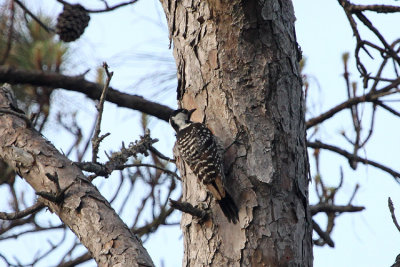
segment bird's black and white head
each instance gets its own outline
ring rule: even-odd
[[[176,132],[178,132],[183,129],[191,125],[193,122],[190,121],[190,118],[192,114],[196,109],[189,110],[185,109],[178,109],[173,112],[169,119],[169,122]]]

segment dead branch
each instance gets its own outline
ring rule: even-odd
[[[83,76],[69,76],[51,72],[35,71],[31,71],[10,67],[0,66],[0,83],[21,84],[28,84],[38,86],[45,86],[49,87],[49,90],[55,90],[51,88],[60,88],[72,91],[80,92],[84,94],[88,97],[94,100],[99,100],[103,86],[99,84],[87,81]],[[119,106],[137,110],[156,117],[167,122],[173,110],[166,106],[147,100],[140,96],[124,93],[110,87],[107,95],[106,100]]]
[[[357,5],[351,4],[353,5],[349,6],[349,10],[352,12],[371,11],[379,13],[393,13],[400,12],[400,7],[396,6],[386,5]]]
[[[150,145],[149,150],[161,159],[165,160],[169,162],[173,162],[174,164],[175,160],[168,157],[164,155],[155,148],[152,145],[151,147]]]
[[[89,252],[87,252],[79,256],[72,260],[65,262],[63,262],[57,265],[59,267],[73,267],[78,265],[82,263],[92,259],[92,258]]]
[[[350,160],[354,160],[360,162],[364,164],[373,166],[384,171],[388,173],[394,177],[396,182],[399,182],[400,174],[400,173],[392,169],[374,161],[363,158],[348,152],[343,149],[340,148],[335,146],[326,144],[319,141],[315,141],[317,142],[307,142],[307,147],[325,149],[334,152],[343,156]]]
[[[159,170],[160,170],[165,173],[178,179],[179,180],[181,180],[181,178],[174,172],[170,170],[163,167],[157,166],[157,165],[142,163],[135,163],[131,164],[127,164],[120,166],[121,169],[135,167],[148,167],[153,168]]]
[[[105,8],[103,9],[93,10],[87,9],[85,8],[86,11],[92,13],[100,13],[112,11],[118,8],[133,4],[137,2],[139,0],[133,0],[125,2],[118,4],[115,5],[110,7],[107,2],[108,1],[102,0],[101,1],[105,3]],[[63,0],[56,0],[60,3],[64,5],[69,5],[69,3]]]
[[[394,208],[393,203],[390,197],[388,199],[388,205],[392,218],[393,222],[400,233],[400,226],[394,213]]]
[[[34,214],[35,213],[43,209],[46,206],[41,202],[37,202],[37,203],[30,207],[22,211],[9,213],[4,212],[0,212],[0,219],[5,220],[13,220],[22,218],[28,215]]]
[[[143,235],[151,233],[158,229],[159,226],[165,224],[165,222],[168,217],[174,210],[174,208],[169,208],[169,209],[161,211],[159,215],[150,222],[138,228],[133,228],[132,231],[140,237],[144,236]]]
[[[350,108],[355,105],[366,102],[373,102],[380,98],[380,97],[388,95],[387,93],[392,89],[400,85],[400,78],[397,78],[394,82],[388,85],[377,91],[372,91],[365,95],[351,98],[323,113],[314,118],[309,119],[306,123],[307,129],[317,125],[328,119],[332,117],[341,111]]]
[[[113,72],[109,72],[108,66],[106,62],[103,62],[103,67],[107,75],[106,82],[104,85],[100,99],[97,105],[96,106],[98,113],[97,117],[96,124],[92,140],[92,162],[95,163],[97,162],[97,157],[99,149],[100,143],[111,133],[107,133],[99,137],[100,133],[100,132],[102,116],[104,109],[104,104],[107,94],[109,87],[109,85],[113,75]]]
[[[365,209],[366,208],[361,206],[345,205],[333,205],[325,203],[321,203],[314,205],[310,205],[310,211],[312,216],[320,212],[333,212],[337,213],[352,212],[357,212],[361,211]]]
[[[326,243],[327,244],[331,247],[334,247],[334,243],[329,234],[322,230],[318,224],[313,220],[312,219],[313,228],[318,234],[320,237],[320,239],[316,240],[313,241],[315,245],[322,246]]]
[[[23,9],[25,13],[26,13],[34,20],[44,29],[48,32],[55,32],[54,29],[49,28],[47,25],[46,25],[35,15],[19,0],[12,0],[15,2]]]
[[[202,209],[197,208],[190,204],[191,203],[186,202],[174,201],[176,200],[169,199],[172,208],[176,209],[189,214],[200,219],[200,220],[204,221],[208,220],[209,216],[209,213],[206,211]]]

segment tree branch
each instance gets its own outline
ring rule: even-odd
[[[313,220],[312,221],[313,229],[314,229],[323,240],[323,241],[331,247],[334,247],[334,243],[332,239],[331,238],[328,233],[324,232],[317,223]],[[318,244],[316,245],[324,245],[322,244],[316,243]]]
[[[347,100],[325,112],[316,117],[309,119],[306,123],[306,128],[308,129],[332,117],[341,111],[363,102],[373,102],[383,96],[387,95],[391,89],[396,88],[400,83],[400,78],[398,78],[392,82],[392,83],[377,91],[372,91],[365,95],[351,98]]]
[[[399,6],[383,5],[353,5],[348,9],[352,12],[369,11],[371,11],[379,13],[393,13],[400,12],[400,8]]]
[[[394,208],[393,203],[390,197],[388,199],[388,205],[392,218],[393,222],[400,233],[400,225],[399,225],[396,217],[394,213]]]
[[[366,208],[361,206],[345,205],[335,205],[324,203],[318,203],[320,204],[312,205],[310,207],[310,211],[312,216],[320,212],[335,212],[339,213],[350,212],[357,212],[361,211],[365,209]]]
[[[60,263],[57,267],[73,267],[78,265],[84,262],[91,260],[92,258],[89,252],[87,252],[83,254],[82,255],[77,257],[72,260],[65,262]]]
[[[338,147],[326,144],[319,141],[315,141],[317,142],[307,142],[307,147],[314,148],[319,148],[329,150],[333,152],[335,152],[349,159],[350,160],[354,160],[360,162],[364,164],[370,165],[380,169],[390,174],[394,177],[396,182],[399,182],[400,174],[400,173],[396,171],[374,161],[369,160],[358,156],[348,152]]]
[[[97,13],[108,12],[124,6],[133,4],[137,2],[139,0],[133,0],[125,2],[109,7],[107,4],[105,9],[94,10],[86,9],[88,12],[93,13]]]
[[[85,94],[88,97],[94,100],[98,100],[101,94],[103,85],[87,81],[83,76],[69,76],[50,72],[32,71],[14,68],[10,67],[0,66],[0,83],[21,84],[28,84],[38,86],[45,86],[51,88],[60,88]],[[107,96],[106,100],[119,106],[128,108],[149,114],[167,122],[173,110],[167,106],[159,104],[155,102],[149,101],[140,96],[124,93],[110,87]]]
[[[33,19],[34,20],[44,29],[49,33],[52,32],[54,32],[54,30],[50,28],[46,25],[37,17],[19,0],[12,0],[15,2]]]
[[[96,104],[96,108],[98,112],[95,129],[93,134],[92,141],[92,162],[95,163],[97,162],[98,153],[100,144],[104,138],[108,136],[110,134],[108,133],[105,134],[101,136],[100,135],[102,117],[104,109],[104,104],[107,94],[109,87],[109,85],[113,75],[113,72],[109,72],[107,63],[105,62],[104,61],[103,66],[107,76],[106,81],[104,85],[100,99],[97,105]]]
[[[24,210],[17,212],[8,213],[4,212],[0,212],[0,219],[5,220],[13,220],[20,219],[28,215],[33,214],[39,211],[45,207],[45,205],[41,202],[37,202],[32,206]]]
[[[36,192],[56,192],[59,188],[63,193],[63,200],[59,203],[43,200],[46,206],[60,218],[79,238],[82,244],[86,246],[100,267],[106,263],[110,265],[128,265],[135,262],[144,266],[154,266],[150,257],[139,240],[128,228],[118,216],[106,199],[101,195],[94,185],[89,182],[80,169],[62,154],[38,132],[26,125],[25,121],[13,115],[3,114],[0,118],[0,157],[33,187]],[[11,102],[7,96],[7,88],[3,87],[0,91],[0,108],[11,108]],[[56,186],[54,181],[56,176],[58,177]]]
[[[202,220],[207,220],[209,217],[209,215],[207,211],[194,207],[194,206],[187,202],[182,202],[169,199],[172,208],[176,209],[189,214]]]

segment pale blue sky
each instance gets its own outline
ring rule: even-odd
[[[391,196],[396,207],[400,210],[400,186],[388,175],[372,167],[365,168],[361,164],[356,172],[349,168],[347,161],[329,152],[322,152],[321,168],[326,182],[331,185],[338,185],[339,166],[343,166],[345,177],[343,189],[338,195],[338,204],[346,204],[356,183],[362,185],[353,204],[366,206],[366,210],[357,214],[345,214],[338,217],[332,237],[336,245],[333,249],[326,247],[314,249],[314,267],[349,266],[390,266],[399,252],[400,236],[393,224],[387,208],[387,197]],[[172,50],[167,49],[169,42],[165,24],[158,24],[164,21],[164,15],[156,0],[141,0],[135,5],[106,14],[94,14],[83,37],[73,45],[73,49],[78,55],[68,73],[77,74],[91,68],[88,78],[93,78],[95,74],[94,69],[106,60],[115,73],[111,85],[123,91],[141,95],[172,107],[176,106],[174,90],[160,95],[156,94],[157,88],[150,88],[152,83],[146,83],[140,87],[132,87],[139,79],[160,65],[150,61],[133,60],[131,56],[146,52],[172,58]],[[320,90],[313,82],[311,93],[314,99],[318,99],[317,112],[324,111],[345,99],[345,85],[341,75],[343,71],[341,58],[342,52],[349,52],[353,55],[355,41],[343,12],[337,1],[311,0],[307,1],[295,0],[296,26],[298,41],[307,60],[305,72],[315,77],[320,85]],[[377,113],[376,132],[367,149],[367,157],[382,162],[400,171],[396,153],[400,147],[398,135],[399,121],[383,111]],[[102,150],[118,150],[122,141],[128,143],[136,139],[141,132],[136,129],[137,121],[140,116],[135,112],[107,103],[103,128],[112,133],[103,144]],[[182,240],[179,227],[163,227],[144,244],[158,267],[163,259],[166,267],[180,266],[183,253]],[[351,126],[348,112],[342,112],[322,127],[320,138],[332,144],[340,145],[344,143],[338,132]],[[81,110],[80,122],[91,121],[94,111],[92,102],[82,105],[82,101],[87,101],[81,95],[72,93],[62,93],[62,100],[57,100],[60,108],[76,107]],[[152,136],[161,139],[157,146],[166,154],[171,155],[171,150],[174,140],[173,132],[166,123],[151,119]],[[11,241],[7,251],[14,254],[17,246],[19,251],[34,251],[47,237],[34,239],[30,238]],[[400,15],[379,15],[379,23],[392,38],[399,36],[398,27],[392,26],[394,20],[399,21]],[[62,131],[52,129],[45,132],[48,139],[65,151],[70,144],[65,142],[70,137],[58,138]],[[61,7],[53,2],[42,0],[34,3],[52,14],[58,13]],[[113,178],[106,180],[100,178],[95,182],[101,187],[104,195],[111,195],[113,191]],[[359,76],[351,56],[350,69],[352,79],[357,80]],[[121,217],[128,222],[129,215],[135,211],[133,208]],[[85,5],[93,6],[101,1],[85,1]],[[324,223],[324,216],[318,216],[317,220]],[[311,203],[315,202],[315,195],[311,193]],[[37,266],[49,266],[47,261]],[[397,4],[397,1],[385,1],[390,4]],[[374,1],[359,1],[365,3],[374,3]],[[7,248],[0,248],[0,252],[4,252]],[[176,221],[180,217],[175,215]]]

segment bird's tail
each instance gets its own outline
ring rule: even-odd
[[[238,213],[238,209],[234,201],[230,195],[226,191],[225,197],[218,201],[217,201],[221,208],[224,214],[227,218],[229,222],[233,222],[235,224],[238,222],[239,218]]]

